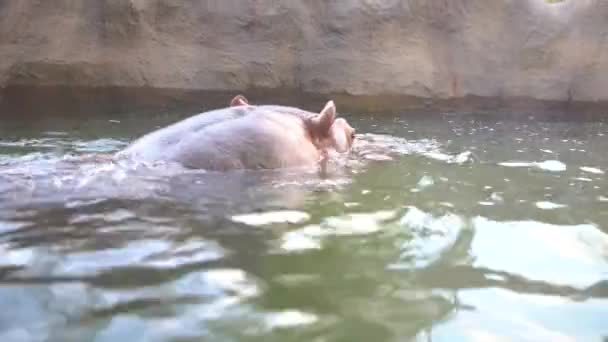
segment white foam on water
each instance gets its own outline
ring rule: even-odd
[[[463,164],[472,160],[473,154],[471,151],[464,151],[455,155],[442,152],[440,148],[442,146],[437,141],[430,139],[422,139],[413,141],[409,141],[405,139],[388,135],[376,134],[369,133],[361,135],[354,149],[355,153],[362,156],[363,159],[380,161],[381,160],[392,160],[391,154],[410,155],[420,155],[432,159],[452,164]]]
[[[598,168],[585,166],[583,166],[579,168],[581,169],[579,170],[589,173],[598,174],[602,174],[606,173],[602,170]]]
[[[291,210],[286,210],[282,211],[269,211],[267,212],[235,215],[230,218],[235,222],[242,223],[253,226],[262,226],[272,224],[282,223],[297,224],[305,222],[310,219],[310,215],[304,212]]]
[[[296,326],[309,325],[317,322],[318,318],[316,315],[299,311],[293,310],[281,311],[283,312],[273,313],[267,314],[265,318],[265,324],[268,329],[285,328],[295,327]]]
[[[333,235],[365,235],[374,233],[380,231],[382,228],[382,222],[389,220],[395,217],[396,213],[395,211],[387,210],[368,213],[357,213],[344,215],[342,216],[326,218],[322,224],[323,227]]]
[[[563,208],[568,207],[565,205],[548,201],[539,201],[535,203],[535,206],[540,209],[547,210],[551,210]]]
[[[486,201],[479,201],[478,204],[484,206],[492,206],[496,204],[494,202]]]
[[[490,197],[492,201],[497,202],[504,202],[504,199],[500,193],[494,192],[493,192]]]
[[[567,168],[566,164],[557,160],[547,160],[549,161],[544,161],[539,163],[535,163],[534,166],[538,168],[543,170],[556,172],[565,171]]]
[[[384,154],[375,153],[371,153],[369,154],[365,154],[364,157],[365,159],[377,161],[388,161],[393,160],[393,158],[389,156]]]
[[[311,235],[307,234],[306,229],[302,229],[284,234],[281,239],[280,248],[284,250],[293,252],[298,251],[302,251],[321,248],[321,243],[316,237],[317,234],[313,234]]]
[[[556,160],[546,160],[548,161],[536,162],[502,162],[497,164],[507,167],[531,167],[547,171],[554,172],[561,172],[566,170],[567,166],[563,162]]]
[[[434,185],[435,183],[434,179],[431,177],[426,175],[422,177],[417,184],[418,187],[423,189],[424,188]]]
[[[445,162],[451,164],[463,164],[471,160],[472,156],[472,151],[465,151],[456,155],[451,155],[437,151],[424,152],[423,155],[429,158]]]

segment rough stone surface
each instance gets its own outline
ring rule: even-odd
[[[184,0],[180,1],[160,0],[0,0],[0,87],[49,85],[97,87],[135,87],[235,91],[251,89],[295,89],[316,94],[343,94],[359,96],[403,95],[439,99],[450,99],[474,96],[493,98],[527,98],[543,100],[608,101],[608,0],[570,0],[550,5],[544,0],[317,0],[295,1],[255,0]]]

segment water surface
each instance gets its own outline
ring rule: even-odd
[[[172,165],[143,165],[105,160],[97,157],[120,149],[137,136],[182,118],[175,113],[152,115],[108,116],[87,118],[59,117],[42,121],[12,119],[0,125],[0,307],[0,341],[405,341],[600,341],[608,335],[608,195],[605,173],[608,169],[608,132],[602,119],[582,120],[530,115],[451,114],[387,116],[376,113],[346,116],[359,133],[353,154],[336,159],[326,173],[284,171],[213,173],[186,171]]]

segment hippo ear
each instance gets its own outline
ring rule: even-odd
[[[324,136],[329,135],[330,129],[335,120],[336,116],[336,110],[335,105],[333,101],[328,101],[322,111],[311,119],[312,127],[313,131],[319,136]]]
[[[238,106],[244,106],[249,105],[249,103],[247,99],[242,95],[237,95],[231,100],[230,105],[231,107]]]

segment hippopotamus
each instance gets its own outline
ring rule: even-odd
[[[342,153],[350,152],[355,136],[355,130],[344,118],[337,118],[336,108],[333,101],[328,101],[320,112],[315,113],[294,107],[274,105],[253,105],[242,95],[236,95],[227,107],[201,113],[147,134],[134,141],[115,156],[150,162],[160,161],[175,162],[187,168],[220,171],[240,169],[271,169],[304,167],[317,165],[327,160],[328,152],[332,150]]]

